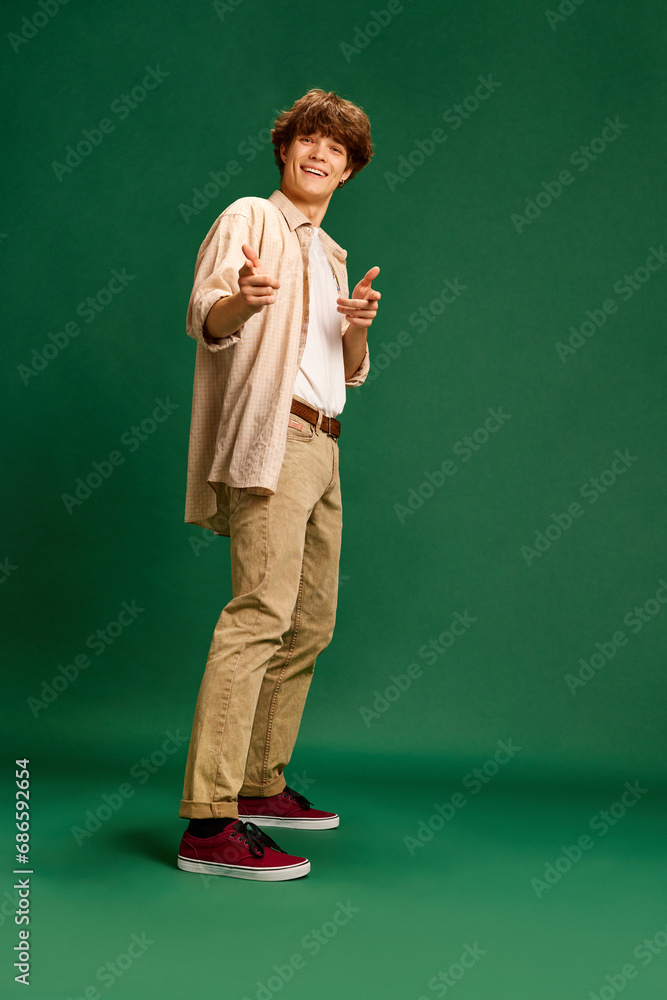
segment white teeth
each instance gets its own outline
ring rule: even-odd
[[[304,167],[303,169],[307,172],[313,173],[317,176],[326,176],[323,172],[319,171],[316,170],[316,168],[312,168]]]

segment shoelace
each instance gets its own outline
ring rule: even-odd
[[[233,825],[233,828],[246,843],[251,853],[256,857],[263,857],[266,846],[281,853],[288,853],[277,845],[275,841],[256,825],[252,822],[244,822],[240,820]]]
[[[309,810],[313,804],[303,795],[286,786],[282,793],[295,800],[302,810]]]

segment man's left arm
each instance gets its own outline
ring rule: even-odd
[[[355,324],[350,323],[343,327],[343,352],[346,386],[354,386],[361,385],[365,379],[370,369],[369,349],[367,341],[367,328],[360,327]]]
[[[348,324],[342,327],[345,384],[351,386],[361,385],[366,377],[370,368],[367,332],[377,313],[380,292],[371,287],[380,270],[377,265],[369,270],[355,287],[351,299],[338,297],[338,311],[342,312]]]

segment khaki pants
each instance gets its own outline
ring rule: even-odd
[[[179,816],[187,818],[238,817],[237,795],[269,796],[280,792],[287,785],[282,771],[290,761],[318,654],[331,642],[335,623],[342,524],[338,440],[293,414],[302,429],[287,425],[285,455],[275,494],[266,497],[220,483],[218,487],[219,503],[228,506],[231,554],[232,598],[218,617],[196,705]]]

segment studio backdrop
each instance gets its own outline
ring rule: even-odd
[[[43,864],[76,844],[72,830],[126,779],[138,798],[144,770],[160,791],[153,816],[175,829],[194,705],[215,620],[230,597],[229,541],[183,521],[195,344],[184,331],[197,250],[218,215],[237,197],[268,196],[281,184],[269,133],[277,115],[313,86],[335,91],[363,107],[373,125],[374,157],[362,172],[333,196],[322,227],[346,250],[350,290],[374,264],[382,302],[369,334],[371,371],[363,387],[348,388],[339,443],[344,522],[336,633],[318,662],[299,734],[292,777],[310,791],[334,774],[366,775],[370,787],[406,789],[412,782],[461,775],[505,748],[497,781],[533,788],[641,781],[655,790],[664,782],[666,753],[664,658],[667,582],[664,524],[666,239],[665,222],[665,16],[662,4],[569,3],[391,1],[372,8],[347,0],[326,8],[308,3],[63,3],[8,3],[3,8],[6,196],[0,225],[4,270],[4,538],[0,576],[5,616],[5,763],[9,776],[8,830],[13,838],[13,761],[34,761],[35,812],[60,833],[43,843]],[[87,978],[64,975],[54,996],[84,988]]]

